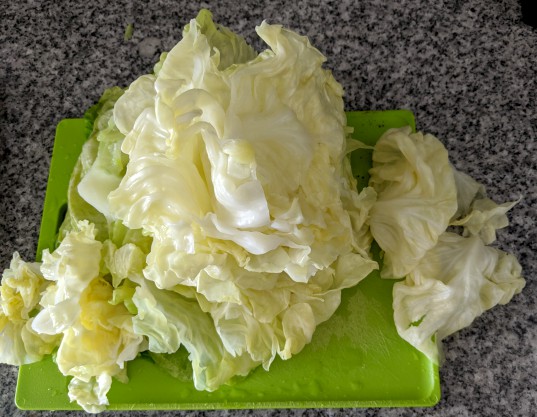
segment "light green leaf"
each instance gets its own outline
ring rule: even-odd
[[[497,249],[487,246],[476,236],[465,238],[453,233],[446,232],[440,236],[438,244],[423,257],[420,262],[404,280],[395,284],[393,291],[393,303],[395,324],[400,335],[406,340],[433,360],[438,363],[437,343],[451,334],[471,324],[473,320],[487,310],[498,304],[505,304],[524,287],[525,283],[521,275],[521,268],[515,257]]]
[[[414,133],[408,128],[390,129],[378,140],[373,153],[373,167],[370,171],[370,184],[377,193],[377,201],[371,209],[370,227],[372,235],[384,252],[384,264],[380,275],[386,278],[400,278],[411,272],[429,250],[435,246],[439,236],[446,230],[452,217],[457,209],[457,194],[453,172],[448,160],[447,151],[440,141],[430,134]]]

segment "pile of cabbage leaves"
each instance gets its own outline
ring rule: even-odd
[[[24,262],[16,252],[9,268],[4,271],[1,289],[0,330],[1,362],[18,365],[34,362],[53,352],[59,370],[70,378],[69,397],[90,413],[105,410],[112,377],[127,383],[126,363],[145,351],[170,354],[183,347],[188,351],[196,389],[211,391],[261,365],[267,370],[277,356],[288,360],[311,341],[317,326],[330,318],[340,304],[341,290],[354,286],[379,267],[383,278],[399,278],[393,289],[394,319],[399,335],[436,362],[440,340],[471,323],[474,318],[495,305],[506,303],[525,286],[516,258],[490,245],[496,239],[496,230],[508,224],[506,213],[516,202],[499,205],[488,199],[482,186],[450,165],[446,149],[437,138],[405,128],[388,130],[375,144],[369,186],[358,191],[350,169],[349,151],[366,146],[350,138],[343,105],[343,88],[322,65],[326,58],[304,38],[278,25],[263,23],[255,29],[268,48],[258,55],[242,38],[212,21],[211,14],[204,10],[184,28],[182,40],[156,64],[153,73],[141,76],[127,88],[110,88],[86,115],[93,127],[73,172],[69,189],[69,206],[56,249],[43,251],[41,263]],[[373,240],[382,248],[382,262],[375,261],[370,253]]]

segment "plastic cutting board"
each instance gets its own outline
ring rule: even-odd
[[[440,400],[440,387],[437,367],[398,336],[392,318],[392,280],[382,280],[375,271],[357,286],[343,292],[341,305],[333,317],[318,327],[311,343],[289,361],[275,360],[268,373],[259,367],[248,376],[231,386],[225,386],[212,393],[196,391],[191,380],[173,378],[146,357],[141,357],[128,364],[129,384],[114,381],[108,396],[110,403],[109,409],[117,410],[186,409],[319,408],[432,406]],[[68,181],[81,148],[89,133],[87,122],[81,119],[67,119],[58,124],[38,246],[38,254],[44,248],[53,247],[57,230],[65,212]],[[80,409],[77,405],[69,402],[67,394],[68,379],[60,374],[51,358],[47,357],[41,362],[20,367],[15,401],[19,408],[31,410],[63,410]],[[409,125],[415,129],[414,114],[405,110],[348,112],[348,124],[354,127],[354,137],[372,145],[387,128]],[[353,171],[361,186],[367,183],[367,173],[371,163],[370,151],[359,150],[352,154]]]

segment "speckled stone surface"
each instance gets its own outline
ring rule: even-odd
[[[348,1],[245,2],[236,0],[205,2],[165,1],[138,2],[116,1],[0,1],[0,242],[0,268],[7,267],[13,251],[18,250],[25,259],[32,259],[35,251],[55,127],[61,119],[81,116],[107,86],[130,84],[137,76],[150,71],[160,51],[169,49],[180,39],[181,27],[203,7],[211,8],[217,20],[254,41],[254,26],[264,20],[285,25],[305,35],[329,58],[327,64],[346,91],[346,105],[348,110],[407,108],[415,113],[419,129],[438,135],[447,147],[454,165],[485,184],[491,197],[498,201],[512,200],[523,194],[525,199],[510,212],[511,226],[499,233],[499,246],[518,256],[528,285],[509,305],[496,307],[476,320],[472,326],[447,339],[444,344],[446,360],[441,370],[442,400],[431,409],[273,410],[229,412],[131,412],[105,413],[116,416],[311,416],[430,416],[453,417],[480,416],[531,416],[537,414],[537,237],[535,221],[537,217],[537,31],[522,23],[519,6],[516,0],[408,0],[392,2],[378,0]],[[22,412],[13,404],[17,369],[1,365],[0,416],[80,416],[77,412]],[[134,34],[130,42],[122,39],[128,22],[134,22]]]

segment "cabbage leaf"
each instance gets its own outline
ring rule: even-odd
[[[457,189],[457,194],[458,206],[457,211],[450,223],[451,226],[463,226],[463,236],[479,236],[485,244],[490,244],[496,240],[496,230],[507,227],[509,223],[506,213],[518,203],[521,198],[515,201],[498,204],[488,198],[484,187],[469,176],[459,171],[454,170]]]
[[[68,233],[54,252],[44,251],[41,271],[45,279],[50,281],[40,301],[42,308],[33,321],[32,329],[39,334],[61,336],[56,358],[56,362],[63,375],[74,377],[69,384],[69,396],[72,401],[77,401],[87,412],[98,412],[104,410],[108,402],[106,395],[110,387],[112,376],[127,382],[125,362],[134,359],[138,353],[146,347],[143,337],[134,333],[133,328],[132,316],[122,302],[115,305],[109,302],[113,297],[113,286],[102,276],[101,259],[103,243],[95,239],[95,227],[86,221],[78,222],[77,229]]]
[[[521,276],[521,267],[515,257],[496,248],[486,246],[478,236],[464,237],[446,231],[439,238],[437,245],[424,256],[416,267],[406,276],[405,280],[395,283],[393,293],[394,319],[399,335],[438,364],[439,359],[437,345],[447,336],[471,324],[473,320],[487,310],[498,304],[505,304],[524,287],[525,283]]]
[[[429,250],[435,246],[439,237],[447,228],[457,209],[457,192],[454,175],[448,159],[447,151],[440,141],[430,134],[412,133],[410,127],[391,129],[381,136],[373,150],[373,167],[370,171],[370,184],[377,193],[377,200],[370,212],[370,226],[372,235],[384,252],[384,263],[380,275],[385,278],[402,278],[412,271]]]
[[[28,263],[23,261],[16,251],[11,261],[10,267],[3,272],[2,281],[0,288],[0,362],[12,365],[20,365],[40,361],[44,355],[49,354],[56,348],[59,342],[58,337],[37,333],[32,328],[33,317],[40,309],[39,303],[42,292],[46,289],[48,284],[41,274],[38,263]]]

